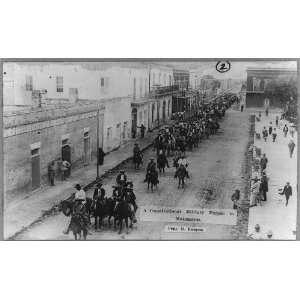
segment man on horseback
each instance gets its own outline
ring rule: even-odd
[[[127,194],[126,197],[127,195],[127,200],[130,205],[131,203],[134,209],[134,214],[137,211],[138,207],[136,203],[136,198],[135,194],[133,190],[133,183],[131,182],[127,184],[129,185],[128,186],[126,190]]]
[[[104,188],[102,186],[104,185],[100,182],[99,182],[96,187],[94,191],[93,197],[94,201],[95,199],[99,199],[103,200],[105,196],[106,193]]]
[[[169,168],[168,160],[163,150],[160,150],[157,158],[157,163],[160,173],[162,169],[163,171],[163,173],[166,165]]]
[[[75,187],[76,190],[75,195],[75,199],[72,214],[71,220],[73,216],[77,216],[79,217],[82,228],[86,228],[87,229],[89,222],[89,218],[87,213],[85,203],[86,205],[86,196],[85,192],[82,188],[80,184],[76,184]],[[69,234],[71,222],[70,220],[70,223],[66,231],[64,232],[65,234]]]
[[[182,165],[185,168],[186,172],[186,177],[189,178],[190,178],[189,175],[187,168],[188,167],[188,163],[186,158],[183,154],[180,159],[179,157],[178,163],[177,161],[178,165],[178,168],[177,169],[181,167]]]
[[[138,169],[140,164],[142,164],[142,153],[137,143],[136,143],[133,149],[133,160],[135,165],[135,169]]]
[[[123,186],[124,187],[126,185],[127,181],[127,175],[126,175],[124,170],[120,170],[119,174],[117,175],[116,182],[119,186]]]

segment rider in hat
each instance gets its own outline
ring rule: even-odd
[[[85,192],[81,186],[80,184],[76,184],[75,187],[76,190],[75,195],[75,203],[74,203],[72,215],[79,215],[83,226],[87,227],[89,222],[86,210],[86,205],[85,207],[86,201],[86,196]],[[67,230],[63,233],[68,234],[70,230],[71,221],[67,229]]]
[[[127,176],[124,170],[120,170],[119,174],[118,174],[116,179],[116,183],[121,186],[125,186],[127,181]]]
[[[132,204],[134,209],[134,213],[136,212],[138,207],[135,200],[136,200],[136,197],[134,192],[133,191],[133,183],[131,182],[129,183],[128,184],[128,188],[126,190],[128,203]]]
[[[99,199],[103,200],[105,196],[105,192],[106,193],[104,188],[101,186],[103,186],[102,182],[99,182],[99,184],[98,182],[94,191],[93,198],[94,200],[98,198]]]

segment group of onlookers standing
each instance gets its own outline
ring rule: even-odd
[[[267,201],[268,185],[268,178],[266,174],[266,171],[268,163],[268,159],[264,153],[259,161],[259,165],[257,167],[258,175],[260,172],[260,176],[256,176],[252,179],[251,186],[250,207],[261,203],[261,201]],[[264,126],[262,132],[263,141],[267,142],[269,136],[273,137],[272,138],[272,142],[275,143],[277,136],[277,129],[282,130],[284,138],[287,138],[288,131],[291,136],[290,142],[288,143],[289,155],[291,159],[295,148],[295,143],[293,139],[295,134],[295,127],[293,126],[288,127],[286,123],[284,125],[284,121],[283,117],[276,116],[275,121],[275,128],[270,120],[269,126]],[[281,195],[285,195],[287,207],[289,199],[292,194],[292,188],[289,182],[286,182],[286,184],[283,188],[279,190]],[[261,154],[260,155],[260,150],[255,152],[256,162],[257,162]],[[261,118],[261,113],[256,117],[256,121],[260,122]],[[260,138],[260,134],[256,133],[256,138]]]
[[[62,181],[66,180],[66,178],[70,176],[71,167],[71,163],[66,160],[62,160],[60,157],[58,160],[53,160],[48,166],[48,176],[51,187],[55,185],[55,178],[60,177],[60,178]]]

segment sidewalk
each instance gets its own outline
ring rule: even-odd
[[[79,183],[83,186],[85,186],[96,179],[96,161],[92,161],[89,165],[73,171],[71,177],[64,181],[56,181],[54,186],[45,186],[25,197],[17,198],[6,204],[4,210],[4,238],[6,239],[12,236],[38,219],[42,216],[43,212],[50,210],[53,206],[57,205],[60,201],[68,198],[74,191],[74,184]],[[141,150],[149,146],[153,140],[158,131],[158,128],[152,132],[146,134],[144,139],[139,139],[130,141],[125,145],[117,150],[114,151],[105,156],[103,165],[99,167],[99,177],[103,176],[104,174],[132,156],[132,154],[134,143],[138,143]]]
[[[292,159],[289,157],[288,144],[291,138],[290,133],[285,139],[282,129],[277,128],[277,139],[273,144],[272,137],[268,136],[267,143],[262,139],[254,139],[254,146],[261,148],[262,154],[265,153],[268,159],[266,173],[269,180],[269,190],[267,194],[267,201],[258,206],[250,207],[249,212],[249,216],[248,233],[255,239],[267,239],[267,232],[272,230],[273,234],[272,239],[285,239],[292,240],[296,239],[295,230],[296,232],[297,216],[297,132],[295,132],[293,139],[296,145]],[[275,128],[275,113],[270,113],[267,118],[264,114],[260,122],[255,122],[255,131],[261,134],[264,125],[268,129],[270,121]],[[282,189],[288,180],[292,186],[293,194],[289,201],[288,206],[285,206],[285,195],[278,195],[278,189]],[[261,232],[256,234],[254,228],[256,224],[260,225]],[[289,127],[289,122],[285,121],[284,122]]]

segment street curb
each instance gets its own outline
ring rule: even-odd
[[[43,221],[49,217],[57,214],[60,213],[60,208],[61,202],[65,201],[69,201],[73,199],[74,199],[75,194],[73,193],[72,195],[65,199],[60,201],[59,204],[57,204],[53,205],[50,209],[42,211],[42,215],[28,225],[23,227],[12,235],[6,238],[6,240],[16,240],[17,237],[22,234],[35,225]],[[114,167],[108,170],[102,174],[99,178],[100,179],[96,179],[84,186],[84,190],[88,190],[100,181],[108,177],[109,175],[117,170],[123,165],[127,163],[134,158],[133,157],[132,155],[130,156],[119,163]],[[149,142],[151,143],[141,149],[141,152],[143,152],[150,148],[153,144],[153,142]]]

